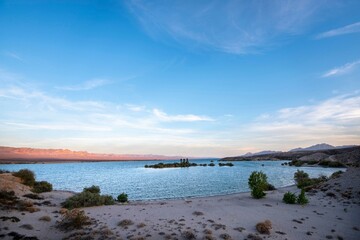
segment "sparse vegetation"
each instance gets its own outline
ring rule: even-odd
[[[196,236],[192,231],[188,230],[187,231],[183,231],[182,234],[183,237],[188,240],[196,239]]]
[[[235,165],[234,164],[230,162],[228,163],[221,163],[217,164],[221,167],[222,166],[227,166],[231,167]]]
[[[314,186],[327,180],[328,179],[324,176],[321,176],[317,178],[309,178],[309,175],[305,172],[301,170],[297,170],[297,171],[294,175],[295,182],[297,183],[297,187],[302,189],[309,190]]]
[[[250,176],[248,182],[249,186],[251,190],[251,194],[254,198],[258,199],[262,198],[267,194],[263,191],[265,191],[268,185],[267,178],[266,174],[260,171],[261,172],[254,171]]]
[[[128,195],[127,194],[123,192],[123,194],[122,192],[119,196],[118,194],[117,200],[122,203],[128,202]]]
[[[303,205],[307,204],[309,202],[305,194],[305,190],[303,189],[302,189],[300,194],[299,195],[297,199],[297,203]]]
[[[64,202],[62,204],[63,207],[69,209],[84,207],[96,206],[107,205],[113,205],[115,202],[111,195],[100,195],[100,188],[98,192],[97,190],[98,186],[93,186],[89,188],[84,188],[84,191],[73,196],[69,198]]]
[[[269,183],[268,183],[266,187],[265,191],[271,191],[276,190],[275,186]]]
[[[270,234],[270,231],[272,227],[272,224],[270,220],[265,220],[264,222],[260,222],[256,224],[256,228],[259,233],[264,234]]]
[[[38,200],[42,200],[45,199],[37,194],[29,193],[31,194],[26,194],[22,196],[30,199]]]
[[[53,187],[52,189],[52,184],[46,181],[42,181],[38,182],[36,181],[33,186],[33,187],[32,191],[36,193],[48,192],[52,191]]]
[[[23,184],[28,186],[33,187],[35,183],[35,176],[34,172],[31,171],[27,169],[22,169],[17,172],[13,173],[13,176],[18,177],[21,179]]]
[[[295,204],[297,199],[296,195],[295,194],[290,192],[286,192],[283,197],[283,201],[287,204]]]
[[[340,177],[343,172],[344,171],[336,171],[338,172],[334,172],[330,177],[331,179],[338,178]]]
[[[125,219],[121,221],[118,223],[118,226],[123,227],[124,227],[124,228],[134,224],[135,223],[131,220],[129,219]]]
[[[79,229],[86,225],[89,225],[90,223],[90,219],[85,213],[83,210],[76,209],[72,209],[72,210],[65,211],[60,222],[57,225],[60,229],[65,230]]]
[[[49,216],[43,216],[39,218],[39,221],[43,221],[50,222],[51,221],[51,217]]]
[[[100,187],[98,186],[92,185],[91,187],[85,188],[84,187],[83,192],[88,192],[98,194],[100,194]]]

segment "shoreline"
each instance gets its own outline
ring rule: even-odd
[[[31,212],[12,210],[0,210],[0,217],[14,219],[18,218],[20,222],[2,221],[0,233],[6,235],[15,232],[21,236],[34,237],[38,239],[129,239],[136,240],[145,239],[149,240],[168,239],[189,239],[186,234],[193,234],[196,239],[305,239],[360,239],[360,168],[350,168],[337,178],[333,178],[320,185],[318,189],[307,193],[309,204],[303,206],[299,205],[285,204],[282,200],[283,194],[289,191],[299,195],[300,190],[294,185],[279,188],[268,192],[264,199],[252,199],[250,192],[245,192],[222,195],[190,198],[147,200],[132,201],[127,204],[120,204],[82,208],[85,214],[91,218],[91,224],[79,229],[64,231],[55,227],[62,218],[60,202],[76,193],[68,191],[60,190],[39,194],[44,199],[40,200],[31,200],[39,211]],[[11,182],[7,185],[12,188],[20,198],[30,202],[23,195],[30,192],[28,187],[15,182]],[[268,219],[272,222],[272,228],[269,234],[258,234],[255,225]],[[50,220],[45,222],[41,220],[45,215]],[[0,186],[6,181],[0,180]],[[126,223],[129,225],[119,225],[119,223]]]

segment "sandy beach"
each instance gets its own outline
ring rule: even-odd
[[[57,222],[61,220],[61,202],[75,193],[60,191],[55,191],[39,194],[43,199],[39,200],[29,199],[22,196],[31,192],[29,187],[22,185],[19,179],[7,174],[1,174],[0,190],[13,190],[20,199],[33,202],[34,212],[4,209],[3,205],[0,214],[0,238],[5,239],[360,239],[360,168],[350,168],[338,178],[331,179],[324,183],[317,189],[308,193],[309,202],[306,206],[285,204],[282,200],[283,194],[288,191],[296,193],[300,192],[295,185],[268,192],[265,198],[258,200],[251,197],[250,193],[242,193],[223,196],[157,201],[143,201],[105,206],[82,208],[91,219],[91,224],[78,230],[64,231],[57,228]],[[273,226],[269,235],[258,233],[255,227],[257,223],[270,219]],[[122,222],[121,227],[118,222]]]

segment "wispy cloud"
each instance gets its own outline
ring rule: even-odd
[[[281,109],[275,113],[267,114],[266,119],[262,118],[258,118],[255,122],[246,127],[246,134],[252,135],[252,141],[258,145],[270,146],[274,147],[286,142],[286,145],[295,147],[300,145],[309,144],[313,144],[321,142],[328,142],[334,144],[340,145],[352,143],[355,144],[360,144],[360,93],[353,93],[355,94],[341,95],[322,101],[312,105],[307,105],[290,108]]]
[[[13,52],[6,51],[5,53],[4,51],[4,55],[14,59],[22,62],[24,61],[22,57],[21,57],[17,54]]]
[[[357,61],[349,63],[346,63],[345,65],[338,67],[332,69],[328,71],[322,75],[323,78],[336,76],[346,74],[350,72],[354,69],[360,65],[360,60]]]
[[[102,86],[107,85],[111,83],[111,81],[106,79],[94,79],[81,83],[83,84],[69,86],[57,87],[58,89],[70,91],[78,91],[89,90],[97,88]]]
[[[284,1],[280,0],[270,1],[225,0],[203,1],[155,1],[133,0],[128,2],[129,8],[148,34],[154,38],[164,41],[167,37],[176,41],[181,44],[187,45],[193,48],[209,49],[234,54],[241,54],[255,52],[275,45],[284,40],[286,36],[299,34],[303,32],[313,20],[315,13],[323,7],[327,1],[321,0],[315,2],[310,0],[294,1]]]
[[[360,22],[357,22],[352,24],[344,26],[345,27],[338,28],[328,31],[319,34],[315,37],[318,39],[333,37],[347,34],[356,33],[360,32]]]
[[[158,109],[153,109],[153,113],[159,120],[167,122],[187,122],[206,121],[215,121],[211,118],[206,116],[200,116],[191,114],[185,115],[169,115],[166,113]]]

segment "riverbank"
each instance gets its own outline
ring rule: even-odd
[[[4,217],[1,223],[0,235],[7,239],[13,239],[8,234],[13,233],[25,236],[33,236],[39,239],[77,239],[82,238],[97,239],[188,239],[193,234],[198,239],[245,239],[251,236],[269,239],[360,239],[360,168],[349,168],[345,173],[341,174],[339,178],[331,179],[312,192],[308,193],[309,204],[304,206],[298,205],[289,205],[282,202],[284,192],[290,191],[298,194],[299,190],[294,186],[268,192],[264,199],[257,200],[252,198],[249,193],[242,193],[222,196],[160,201],[136,201],[129,204],[83,208],[86,214],[92,219],[91,224],[79,230],[63,231],[57,228],[57,223],[61,218],[61,211],[60,203],[73,194],[72,192],[56,191],[39,194],[44,199],[38,200],[26,198],[22,196],[30,192],[30,189],[8,174],[1,174],[1,190],[13,190],[20,199],[32,202],[37,211],[0,210],[0,217]],[[264,235],[257,233],[256,224],[268,219],[273,223],[270,235]],[[5,217],[21,220],[13,222]],[[120,221],[122,226],[118,226]]]

